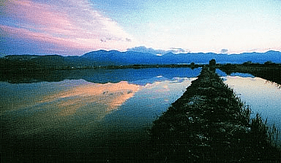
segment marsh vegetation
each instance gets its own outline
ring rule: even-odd
[[[214,150],[225,148],[229,152],[233,152],[228,146],[232,146],[237,141],[248,141],[238,137],[237,132],[250,132],[249,128],[240,124],[249,124],[251,119],[246,120],[249,115],[254,118],[243,102],[228,99],[228,96],[233,96],[233,91],[223,92],[221,81],[217,82],[211,78],[212,74],[203,82],[194,81],[203,68],[188,69],[188,65],[181,65],[183,68],[171,67],[159,67],[147,68],[140,65],[131,68],[105,67],[85,69],[53,70],[47,74],[43,73],[37,76],[31,73],[30,75],[15,73],[7,74],[9,78],[2,76],[0,84],[2,92],[1,101],[2,113],[1,117],[2,149],[3,159],[8,160],[38,161],[61,162],[69,161],[76,162],[146,162],[153,161],[158,162],[165,161],[167,153],[167,160],[174,160],[186,159],[188,155],[178,157],[176,153],[181,149],[183,153],[189,150],[192,152],[197,151],[199,155],[193,153],[195,160],[202,153],[200,149],[208,150],[203,159],[210,159],[212,154],[221,155]],[[262,98],[268,97],[270,102],[264,108],[275,115],[261,113],[255,126],[263,126],[265,117],[268,117],[268,123],[279,122],[280,109],[275,107],[280,105],[281,92],[272,83],[265,83],[264,78],[228,76],[221,72],[223,83],[227,83],[239,94],[250,94],[250,98],[242,99],[246,102],[251,101],[252,94],[257,94]],[[167,137],[167,142],[176,142],[177,144],[167,145],[166,153],[164,147],[159,153],[156,143],[166,142],[151,139],[147,131],[152,125],[154,120],[166,111],[171,113],[164,113],[170,120],[163,123],[163,131],[171,131],[171,137]],[[211,140],[221,142],[221,146],[216,146],[211,154],[207,154],[211,146],[217,143],[207,143]],[[231,108],[241,109],[234,106],[238,103],[242,103],[244,109],[237,115]],[[261,129],[272,135],[276,132],[265,125]],[[175,109],[182,105],[190,105],[188,110]],[[177,101],[183,95],[191,100]],[[237,152],[244,147],[237,143]],[[254,102],[262,106],[262,99]],[[237,90],[237,86],[250,89]],[[275,137],[267,138],[269,142],[277,138]],[[224,104],[217,109],[217,103]],[[200,133],[211,131],[209,135]],[[276,123],[276,127],[280,129],[280,124]],[[173,135],[180,130],[181,134]],[[184,141],[192,141],[189,145]],[[194,86],[189,87],[192,81]],[[258,112],[254,106],[253,111]],[[229,133],[225,138],[224,133]],[[190,91],[186,94],[186,88]],[[166,110],[171,106],[172,110]],[[239,123],[233,123],[238,119]],[[236,135],[237,140],[232,137]],[[214,81],[208,84],[209,80]],[[177,147],[175,151],[173,147]]]
[[[277,64],[270,61],[268,61],[263,64],[253,63],[249,61],[242,64],[221,64],[217,65],[217,69],[218,68],[225,72],[229,75],[229,74],[237,72],[242,73],[248,73],[258,77],[260,77],[276,83],[281,84],[281,64]]]
[[[162,162],[247,162],[264,161],[269,162],[280,161],[280,149],[275,140],[278,131],[274,128],[269,128],[258,113],[255,118],[250,118],[251,112],[250,108],[241,101],[228,86],[224,84],[221,78],[215,73],[205,66],[197,80],[193,81],[181,98],[174,102],[171,107],[156,120],[151,130],[151,142],[153,146],[153,158]]]

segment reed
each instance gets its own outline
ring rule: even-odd
[[[197,80],[193,81],[191,85],[182,96],[177,101],[173,103],[167,111],[155,121],[150,131],[150,139],[152,147],[150,158],[158,162],[252,162],[257,161],[276,162],[280,161],[281,152],[276,142],[278,135],[276,135],[278,132],[276,128],[271,128],[267,126],[266,121],[263,121],[258,113],[253,119],[250,118],[251,112],[250,107],[244,104],[228,86],[224,84],[222,80],[213,70],[208,67],[204,67]]]

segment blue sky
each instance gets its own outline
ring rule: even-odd
[[[281,50],[281,0],[211,0],[198,0],[196,1],[186,0],[81,0],[77,1],[73,0],[2,0],[0,3],[0,35],[0,53],[5,54],[51,54],[74,55],[81,55],[86,52],[100,49],[125,51],[129,48],[143,46],[150,48],[161,50],[173,50],[178,49],[190,52],[215,52],[220,53],[223,48],[226,53],[237,53],[254,51]]]

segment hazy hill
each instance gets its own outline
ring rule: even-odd
[[[153,54],[148,53],[134,52],[130,51],[124,52],[115,51],[115,50],[110,51],[98,50],[100,51],[95,51],[84,54],[84,55],[80,57],[83,58],[94,61],[98,62],[101,65],[122,65],[141,64],[161,64],[161,59],[160,57]]]
[[[97,51],[93,51],[85,54],[81,56],[71,56],[49,55],[40,56],[38,55],[11,55],[0,58],[0,70],[21,69],[40,69],[45,68],[52,69],[71,69],[72,67],[81,68],[104,66],[115,65],[113,66],[144,64],[144,65],[161,64],[188,64],[192,62],[197,63],[208,63],[212,59],[216,59],[217,63],[243,63],[249,61],[256,63],[263,63],[267,61],[271,61],[275,63],[281,63],[281,52],[275,51],[270,51],[263,53],[255,53],[257,52],[249,53],[233,54],[229,55],[225,54],[207,53],[185,53],[175,54],[170,52],[160,56],[154,54],[148,53],[136,52],[132,51],[122,52],[114,50],[108,51],[102,50]]]
[[[218,63],[243,63],[249,61],[256,63],[263,63],[267,61],[271,61],[277,63],[281,63],[281,52],[275,51],[270,51],[263,53],[257,53],[255,52],[251,53],[233,54],[229,55],[225,54],[207,53],[185,53],[175,54],[170,52],[162,56],[158,56],[153,54],[147,53],[135,52],[129,51],[125,52],[113,51],[107,51],[102,50],[98,51],[94,51],[83,55],[82,58],[86,58],[90,60],[98,62],[99,64],[116,65],[139,64],[182,64],[194,62],[195,63],[208,63],[212,59],[216,59]]]

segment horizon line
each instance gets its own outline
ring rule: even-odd
[[[277,50],[269,50],[261,52],[259,51],[246,51],[238,53],[225,53],[209,52],[190,52],[192,51],[184,52],[178,52],[166,51],[166,53],[161,54],[157,54],[149,52],[134,51],[132,50],[121,51],[112,49],[113,50],[101,49],[97,49],[99,50],[95,50],[83,53],[82,55],[76,54],[78,55],[69,55],[54,53],[37,53],[31,54],[33,53],[17,54],[0,54],[0,59],[1,57],[10,56],[21,56],[28,55],[33,56],[31,55],[40,56],[61,56],[65,57],[72,56],[82,56],[89,53],[94,52],[102,51],[109,52],[115,51],[118,52],[122,53],[131,52],[141,53],[146,54],[150,54],[158,56],[160,56],[160,57],[167,54],[171,53],[175,55],[184,54],[209,54],[226,55],[238,55],[248,53],[262,53],[273,52],[277,52],[281,53],[281,51]]]

